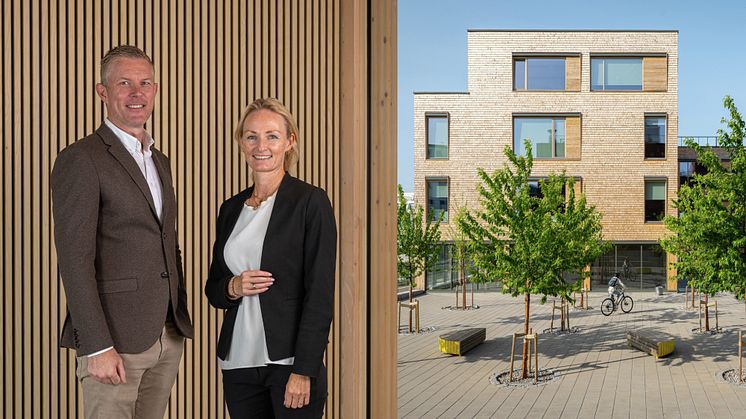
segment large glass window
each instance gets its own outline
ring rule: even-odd
[[[645,137],[645,158],[665,158],[666,128],[666,120],[665,116],[646,116],[644,129]]]
[[[426,121],[427,131],[426,135],[427,141],[427,159],[444,158],[448,158],[449,126],[448,115],[426,115]]]
[[[565,67],[565,58],[518,58],[514,60],[514,90],[565,90],[566,86],[565,79],[566,74]]]
[[[591,57],[591,90],[621,90],[642,91],[642,58],[638,57],[633,58],[601,57]]]
[[[594,261],[591,268],[591,283],[599,289],[605,290],[611,276],[617,273],[627,287],[634,288],[650,289],[658,285],[666,285],[667,276],[666,261],[666,252],[657,244],[621,244],[615,244],[611,250]]]
[[[445,179],[438,179],[436,180],[427,180],[428,203],[427,214],[433,219],[438,219],[442,213],[442,222],[448,222],[448,181]]]
[[[534,157],[539,158],[564,158],[565,154],[565,119],[560,117],[551,117],[547,118],[539,117],[514,117],[514,150],[517,155],[525,156],[526,152],[523,142],[526,138],[530,141]]]
[[[426,289],[430,290],[434,289],[453,288],[459,281],[459,275],[458,268],[455,263],[454,252],[454,245],[443,243],[440,248],[436,264],[430,268],[426,274]]]
[[[645,183],[645,222],[654,222],[661,221],[665,215],[666,183],[666,180],[647,180]]]

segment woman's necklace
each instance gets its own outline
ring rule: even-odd
[[[253,208],[257,208],[265,201],[271,196],[275,194],[277,189],[276,188],[270,193],[264,196],[260,196],[256,194],[256,186],[251,195],[245,202],[248,206]]]

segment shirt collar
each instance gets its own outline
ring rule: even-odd
[[[135,137],[126,132],[115,125],[107,118],[106,118],[104,122],[109,127],[130,153],[142,153],[142,143]],[[147,137],[147,144],[143,154],[148,155],[151,147],[154,143],[154,141],[148,132],[144,131]]]

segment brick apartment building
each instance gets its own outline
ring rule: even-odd
[[[479,204],[477,167],[489,172],[502,167],[506,161],[503,150],[507,145],[521,154],[525,137],[531,140],[535,158],[533,172],[537,182],[551,172],[564,171],[576,179],[576,186],[603,215],[603,238],[614,243],[614,248],[592,265],[591,286],[604,285],[615,271],[622,271],[625,259],[629,268],[628,287],[652,288],[660,283],[673,291],[677,285],[667,267],[671,257],[660,248],[658,241],[666,232],[661,216],[676,214],[672,204],[679,185],[678,145],[678,31],[520,30],[468,30],[468,90],[464,92],[414,92],[415,203],[424,206],[428,214],[444,211],[445,221],[441,231],[444,239],[440,266],[447,268],[426,274],[424,286],[429,289],[451,286],[457,275],[450,267],[449,225],[454,228],[452,215],[459,207],[476,208]]]

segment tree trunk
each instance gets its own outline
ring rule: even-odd
[[[693,286],[691,288],[691,303],[693,309],[695,306],[695,290]]]
[[[709,331],[710,330],[709,325],[709,309],[707,305],[707,304],[709,301],[708,295],[706,293],[705,296],[705,331]]]
[[[462,261],[459,263],[460,267],[460,273],[462,288],[462,296],[463,308],[466,309],[467,299],[466,283],[465,270],[464,262]]]
[[[412,303],[413,299],[413,287],[414,279],[410,277],[409,290],[409,303]]]
[[[522,379],[526,379],[528,376],[528,368],[527,364],[528,358],[528,345],[526,340],[524,338],[523,342],[522,357],[522,371],[521,375]],[[525,312],[524,333],[527,334],[529,333],[529,325],[530,303],[530,294],[528,291],[525,295]]]

